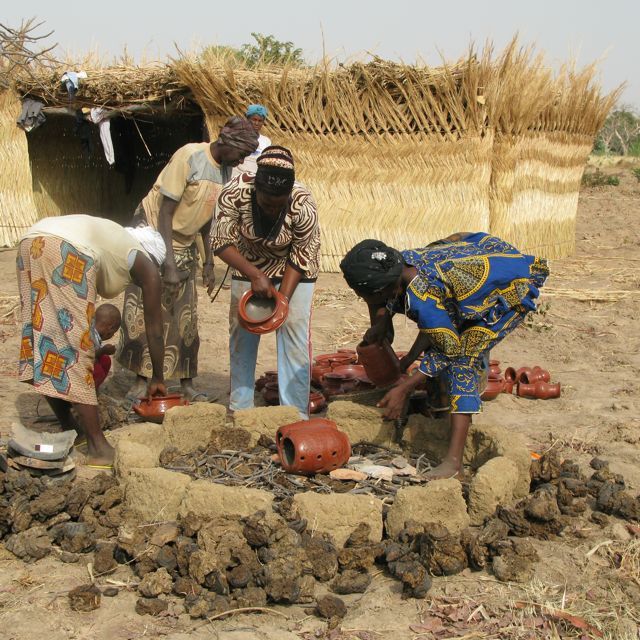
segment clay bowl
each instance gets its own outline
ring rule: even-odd
[[[332,370],[329,364],[323,365],[317,364],[312,367],[311,372],[311,379],[312,383],[316,386],[322,386],[322,379],[324,375],[332,371]]]
[[[345,348],[341,348],[337,350],[337,353],[341,354],[348,355],[355,359],[357,358],[357,354],[355,350],[356,349]]]
[[[176,406],[185,406],[190,403],[179,394],[169,394],[165,396],[155,396],[150,399],[146,398],[141,399],[137,402],[132,407],[136,414],[148,421],[152,422],[161,423],[167,410]]]
[[[505,382],[508,383],[515,384],[517,381],[517,377],[515,368],[511,367],[507,367],[509,368],[506,368],[504,374]]]
[[[240,325],[246,330],[255,334],[262,334],[274,331],[280,327],[286,319],[288,314],[288,302],[286,298],[275,289],[272,290],[272,298],[260,298],[254,295],[253,291],[250,289],[243,294],[238,304],[238,320]]]
[[[325,374],[322,378],[322,388],[324,393],[327,397],[344,394],[346,392],[345,388],[350,379],[347,375],[332,371]]]
[[[346,364],[344,365],[336,366],[332,368],[332,373],[343,374],[349,378],[356,378],[366,376],[365,368],[361,365],[353,364]]]
[[[329,362],[333,370],[337,368],[345,365],[354,364],[356,360],[355,356],[340,354],[330,358]]]
[[[330,360],[333,358],[340,357],[341,354],[337,353],[333,353],[329,354],[320,354],[314,357],[313,361],[315,365],[320,366],[330,366]]]
[[[503,377],[498,378],[489,378],[487,385],[481,396],[481,401],[489,401],[495,399],[503,391],[505,382]]]

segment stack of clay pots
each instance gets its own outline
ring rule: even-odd
[[[279,397],[278,376],[277,371],[268,371],[255,381],[255,389],[262,394],[264,400],[267,405],[279,405]],[[326,398],[322,393],[311,390],[309,397],[309,412],[312,414],[318,413],[326,408]]]
[[[332,421],[322,418],[313,418],[305,421],[301,421],[280,427],[276,434],[276,443],[280,460],[285,471],[292,473],[307,475],[313,475],[317,473],[327,473],[344,465],[349,459],[351,455],[351,446],[347,435],[337,429],[337,425]]]
[[[514,392],[521,397],[536,399],[544,399],[559,398],[561,391],[560,383],[550,383],[550,372],[538,366],[516,368],[510,367],[506,368],[503,375],[497,360],[490,360],[487,386],[481,396],[482,401],[495,399],[501,393],[510,394]]]
[[[350,393],[357,390],[367,389],[373,386],[367,375],[364,367],[358,361],[356,351],[351,349],[341,349],[334,353],[317,355],[312,368],[312,384],[320,389],[327,398]]]

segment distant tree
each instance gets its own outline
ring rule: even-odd
[[[272,35],[265,35],[252,32],[251,34],[255,41],[255,44],[243,44],[240,49],[240,53],[246,63],[250,66],[256,66],[259,64],[290,64],[300,67],[305,65],[302,49],[295,47],[294,43],[290,41],[284,42],[278,40]]]
[[[240,49],[229,45],[213,45],[206,47],[203,51],[203,55],[215,58],[222,61],[240,62],[244,61],[244,57]]]
[[[596,152],[615,155],[640,155],[640,117],[633,107],[622,105],[610,113],[601,130],[598,134],[594,148]]]

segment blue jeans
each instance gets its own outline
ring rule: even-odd
[[[280,404],[297,407],[302,418],[307,420],[311,373],[311,356],[310,321],[312,300],[315,283],[299,283],[290,299],[288,316],[285,322],[276,332],[279,397]],[[234,410],[254,407],[254,391],[256,362],[260,336],[247,331],[239,325],[237,317],[238,302],[244,292],[250,288],[250,282],[233,280],[231,285],[230,324],[230,364],[231,382],[230,409]]]

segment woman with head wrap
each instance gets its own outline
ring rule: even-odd
[[[257,296],[271,297],[274,286],[289,300],[289,313],[286,321],[276,332],[280,404],[296,406],[302,416],[307,416],[310,381],[310,319],[312,295],[319,268],[320,233],[315,203],[309,191],[295,180],[294,162],[290,150],[273,145],[264,151],[258,160],[256,174],[246,173],[236,177],[224,187],[219,198],[211,236],[211,249],[232,268],[230,319],[231,410],[253,407],[256,358],[260,337],[241,328],[237,318],[238,300],[250,287]]]
[[[164,262],[165,246],[159,233],[149,228],[126,229],[111,220],[85,215],[69,215],[42,219],[31,227],[20,242],[16,263],[21,303],[22,331],[19,364],[19,380],[31,383],[36,391],[44,395],[64,428],[74,429],[86,437],[88,449],[87,463],[92,466],[107,467],[113,462],[113,449],[107,442],[100,428],[95,385],[93,375],[95,345],[92,336],[97,295],[107,298],[117,297],[131,281],[141,288],[144,302],[144,322],[152,365],[152,373],[146,388],[147,395],[166,394],[162,367],[164,348],[160,303],[161,280],[158,267]],[[70,413],[72,405],[79,420]]]
[[[250,172],[255,173],[257,169],[257,160],[263,151],[272,144],[270,139],[266,136],[260,133],[266,120],[268,113],[267,108],[260,104],[250,104],[245,113],[247,119],[251,122],[256,132],[259,136],[257,149],[252,153],[244,158],[243,162],[234,169],[234,177],[240,173],[245,172]]]
[[[208,233],[216,201],[223,184],[230,178],[230,170],[257,147],[258,136],[250,122],[244,118],[235,117],[228,120],[222,128],[216,141],[212,143],[190,143],[177,150],[135,212],[134,223],[149,224],[160,232],[166,245],[167,255],[163,273],[162,313],[165,330],[165,353],[164,374],[166,378],[180,378],[182,395],[191,401],[208,400],[206,394],[196,391],[192,379],[197,376],[199,344],[197,321],[197,301],[196,280],[197,258],[196,237],[201,233],[205,239]],[[128,394],[133,400],[143,394],[152,367],[143,329],[142,298],[139,288],[132,286],[126,290],[123,311],[123,324],[118,359],[121,365],[137,374],[137,381]],[[207,249],[204,263],[203,278],[206,285],[213,287],[213,261]]]
[[[454,476],[460,472],[464,446],[472,414],[480,412],[479,374],[482,361],[491,349],[522,322],[527,313],[535,309],[535,300],[548,274],[546,260],[521,253],[503,240],[484,233],[466,233],[455,235],[422,248],[400,252],[376,240],[366,240],[353,247],[339,265],[348,284],[368,304],[372,326],[363,339],[370,343],[393,339],[393,314],[402,313],[418,324],[419,334],[409,353],[400,361],[403,372],[420,356],[421,362],[417,372],[400,380],[384,397],[378,405],[386,408],[385,415],[390,420],[400,416],[411,393],[428,377],[442,376],[446,381],[451,411],[451,436],[448,453],[441,465],[430,473],[433,478]]]

